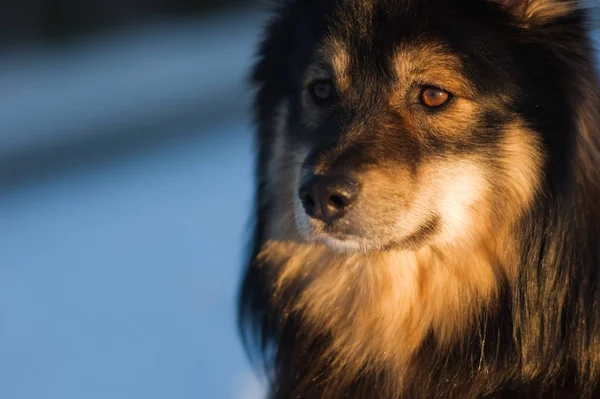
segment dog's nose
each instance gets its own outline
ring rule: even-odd
[[[359,183],[349,177],[343,176],[319,176],[311,174],[304,178],[299,191],[299,196],[305,210],[310,217],[321,220],[325,222],[329,222],[342,217],[357,198],[360,190]]]

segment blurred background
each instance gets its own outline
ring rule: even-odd
[[[22,0],[2,3],[0,18],[0,399],[178,398],[253,399],[261,398],[261,383],[253,376],[238,340],[235,323],[235,295],[240,276],[244,240],[252,191],[252,142],[246,78],[266,9],[260,2],[215,0]]]

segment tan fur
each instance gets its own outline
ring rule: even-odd
[[[534,25],[538,25],[546,23],[560,17],[564,17],[576,9],[582,7],[581,2],[569,0],[494,0],[502,5],[516,17],[519,23],[525,27]]]
[[[396,50],[396,55],[394,59],[396,74],[399,80],[398,87],[407,91],[414,83],[425,84],[443,84],[443,88],[465,99],[473,98],[474,91],[469,82],[463,78],[460,72],[460,60],[452,54],[441,44],[433,42],[419,42],[403,45]],[[391,96],[392,103],[399,102],[401,107],[405,102],[405,97]],[[402,95],[404,91],[400,90],[395,93]]]
[[[513,220],[519,217],[524,210],[528,209],[531,203],[540,187],[541,182],[539,177],[545,161],[540,151],[541,144],[536,134],[531,130],[525,127],[522,122],[516,122],[505,128],[504,138],[501,146],[502,154],[498,158],[501,163],[501,172],[493,177],[499,180],[498,185],[506,191],[497,193],[504,204],[503,208],[497,213],[502,213],[504,218],[502,222],[507,223],[506,219]],[[494,206],[502,206],[501,203]]]
[[[350,58],[347,50],[342,42],[332,37],[329,37],[325,39],[324,43],[319,52],[320,58],[330,65],[334,74],[333,78],[335,81],[337,90],[342,92],[346,91],[350,88],[351,82],[348,73],[350,65]]]
[[[317,52],[317,59],[322,60],[325,64],[329,65],[331,69],[323,68],[321,63],[312,64],[305,72],[304,77],[304,90],[302,96],[303,110],[304,108],[303,123],[309,129],[319,126],[322,121],[322,114],[316,110],[311,105],[313,100],[309,89],[312,84],[317,81],[325,81],[330,80],[334,83],[335,89],[338,93],[342,93],[348,90],[351,84],[348,72],[350,60],[347,52],[343,44],[334,38],[327,38]]]
[[[475,320],[484,308],[491,306],[501,280],[492,263],[494,259],[485,248],[475,248],[469,252],[451,254],[443,253],[432,248],[424,248],[416,252],[399,251],[379,252],[368,254],[337,255],[323,246],[276,241],[270,241],[259,255],[278,267],[276,293],[299,284],[303,289],[299,300],[289,305],[285,312],[298,312],[303,316],[310,330],[331,332],[334,340],[329,356],[334,367],[342,367],[350,379],[364,366],[376,369],[384,365],[392,365],[400,383],[410,372],[411,357],[419,348],[430,328],[440,345],[449,345]]]
[[[424,141],[422,136],[433,133],[442,139],[453,141],[464,139],[464,133],[471,124],[477,123],[475,115],[478,110],[475,104],[475,91],[468,80],[462,77],[460,60],[452,54],[441,44],[432,42],[424,42],[411,45],[405,45],[397,50],[394,63],[398,82],[397,87],[391,94],[389,98],[390,108],[396,111],[404,120],[406,130],[418,140]],[[420,105],[415,102],[416,92],[423,84],[436,86],[455,95],[452,106],[452,112],[431,115],[423,111]]]

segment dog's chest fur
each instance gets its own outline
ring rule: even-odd
[[[472,325],[483,311],[492,306],[502,280],[497,263],[499,259],[484,248],[474,249],[467,255],[442,253],[428,247],[417,252],[395,251],[367,254],[336,254],[323,246],[271,241],[265,245],[259,257],[275,282],[275,302],[282,304],[282,314],[299,316],[305,333],[317,335],[325,331],[331,335],[331,343],[322,354],[329,366],[351,377],[368,368],[376,369],[383,365],[392,372],[399,383],[410,375],[410,366],[416,353],[427,337],[432,336],[440,346],[451,346]]]

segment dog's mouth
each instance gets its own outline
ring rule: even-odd
[[[378,243],[361,235],[344,233],[337,230],[333,227],[328,225],[323,225],[322,222],[309,220],[310,225],[307,229],[304,225],[297,226],[301,235],[306,241],[324,245],[338,252],[369,252],[380,249]]]
[[[405,250],[416,250],[433,241],[445,228],[436,198],[427,193],[436,190],[424,190],[425,194],[415,188],[414,195],[406,194],[411,188],[395,186],[396,180],[375,169],[361,173],[339,169],[331,170],[323,174],[315,174],[312,169],[303,168],[300,172],[295,189],[293,204],[293,211],[296,227],[302,240],[309,243],[317,243],[342,252],[368,252],[400,249]],[[378,177],[385,183],[373,183]]]
[[[330,221],[326,221],[312,217],[306,213],[300,204],[296,204],[295,215],[296,226],[302,238],[307,241],[327,246],[337,252],[365,252],[386,251],[395,249],[414,250],[422,247],[436,235],[441,227],[441,217],[433,214],[410,230],[391,232],[392,228],[381,223],[360,223],[360,219],[368,220],[370,216],[364,215],[358,218],[351,214],[344,218]],[[374,230],[373,225],[381,225]]]

